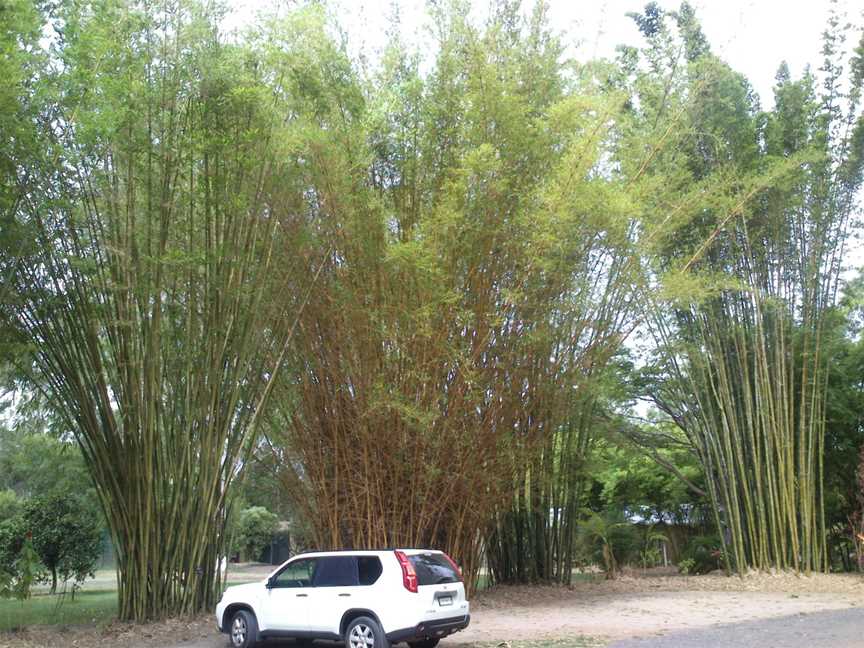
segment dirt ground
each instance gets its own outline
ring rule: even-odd
[[[484,644],[493,646],[501,642],[529,643],[557,639],[585,641],[577,645],[601,645],[612,640],[649,636],[674,630],[696,629],[724,624],[864,606],[864,578],[856,575],[815,575],[807,577],[787,574],[759,574],[742,578],[719,575],[697,576],[624,576],[614,581],[586,582],[569,587],[501,587],[476,595],[472,601],[472,623],[468,629],[445,641],[442,645]],[[209,616],[144,625],[114,623],[106,627],[33,628],[15,633],[0,634],[0,648],[76,647],[82,648],[224,648],[228,641],[215,631],[213,619]]]
[[[671,630],[690,629],[734,622],[864,606],[864,581],[861,577],[840,575],[816,575],[803,578],[785,574],[750,576],[744,578],[717,576],[625,578],[597,583],[581,584],[569,589],[537,587],[502,587],[490,592],[472,604],[472,625],[457,637],[460,642],[476,642],[554,638],[583,635],[609,640],[650,635]]]

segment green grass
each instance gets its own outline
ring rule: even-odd
[[[41,625],[105,624],[115,619],[117,615],[117,591],[85,591],[77,593],[74,602],[68,593],[64,596],[42,594],[36,595],[25,601],[0,599],[0,632],[19,629],[26,626]]]
[[[77,593],[73,602],[70,594],[62,595],[51,595],[39,590],[29,599],[24,601],[0,598],[0,632],[14,631],[28,626],[43,625],[103,625],[117,619],[118,604],[116,587],[110,578],[105,577],[100,580],[87,582],[84,590]],[[239,581],[227,583],[226,587],[257,581]]]
[[[70,594],[62,595],[50,595],[46,593],[36,593],[30,599],[23,601],[0,598],[0,632],[6,632],[36,625],[104,625],[116,619],[118,611],[117,589],[105,589],[106,584],[97,584],[95,590],[93,583],[88,583],[85,590],[77,592],[73,601]],[[255,581],[228,582],[227,587]]]

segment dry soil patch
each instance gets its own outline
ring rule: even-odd
[[[743,578],[720,575],[694,576],[624,577],[611,581],[579,583],[570,588],[550,587],[500,587],[481,596],[473,604],[471,626],[458,636],[460,642],[518,640],[586,635],[613,639],[638,636],[676,629],[690,629],[718,624],[864,606],[864,579],[857,575],[827,575],[797,576],[785,573],[773,574],[751,574]]]

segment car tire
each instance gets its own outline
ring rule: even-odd
[[[372,618],[361,616],[351,621],[346,628],[344,639],[345,644],[345,648],[390,648],[390,644],[380,625]]]
[[[250,648],[256,644],[258,639],[258,631],[257,620],[254,614],[247,610],[239,610],[233,616],[229,626],[228,635],[231,648]]]
[[[429,638],[424,640],[414,641],[409,641],[408,644],[410,648],[435,648],[438,644],[440,640],[439,638]]]

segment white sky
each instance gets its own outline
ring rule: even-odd
[[[796,1],[770,0],[691,0],[712,49],[735,69],[745,74],[760,94],[764,106],[770,106],[775,74],[781,61],[787,60],[794,76],[798,76],[809,62],[817,67],[821,64],[821,35],[827,23],[830,5],[827,0]],[[585,43],[576,56],[588,58],[593,54],[609,57],[617,43],[639,44],[639,35],[632,20],[626,17],[627,12],[640,10],[646,3],[632,0],[608,0],[596,3],[552,2],[554,14],[570,33],[580,34]],[[862,5],[850,0],[840,0],[836,7],[855,23],[862,23]],[[658,3],[666,9],[676,9],[681,3],[662,0]]]

